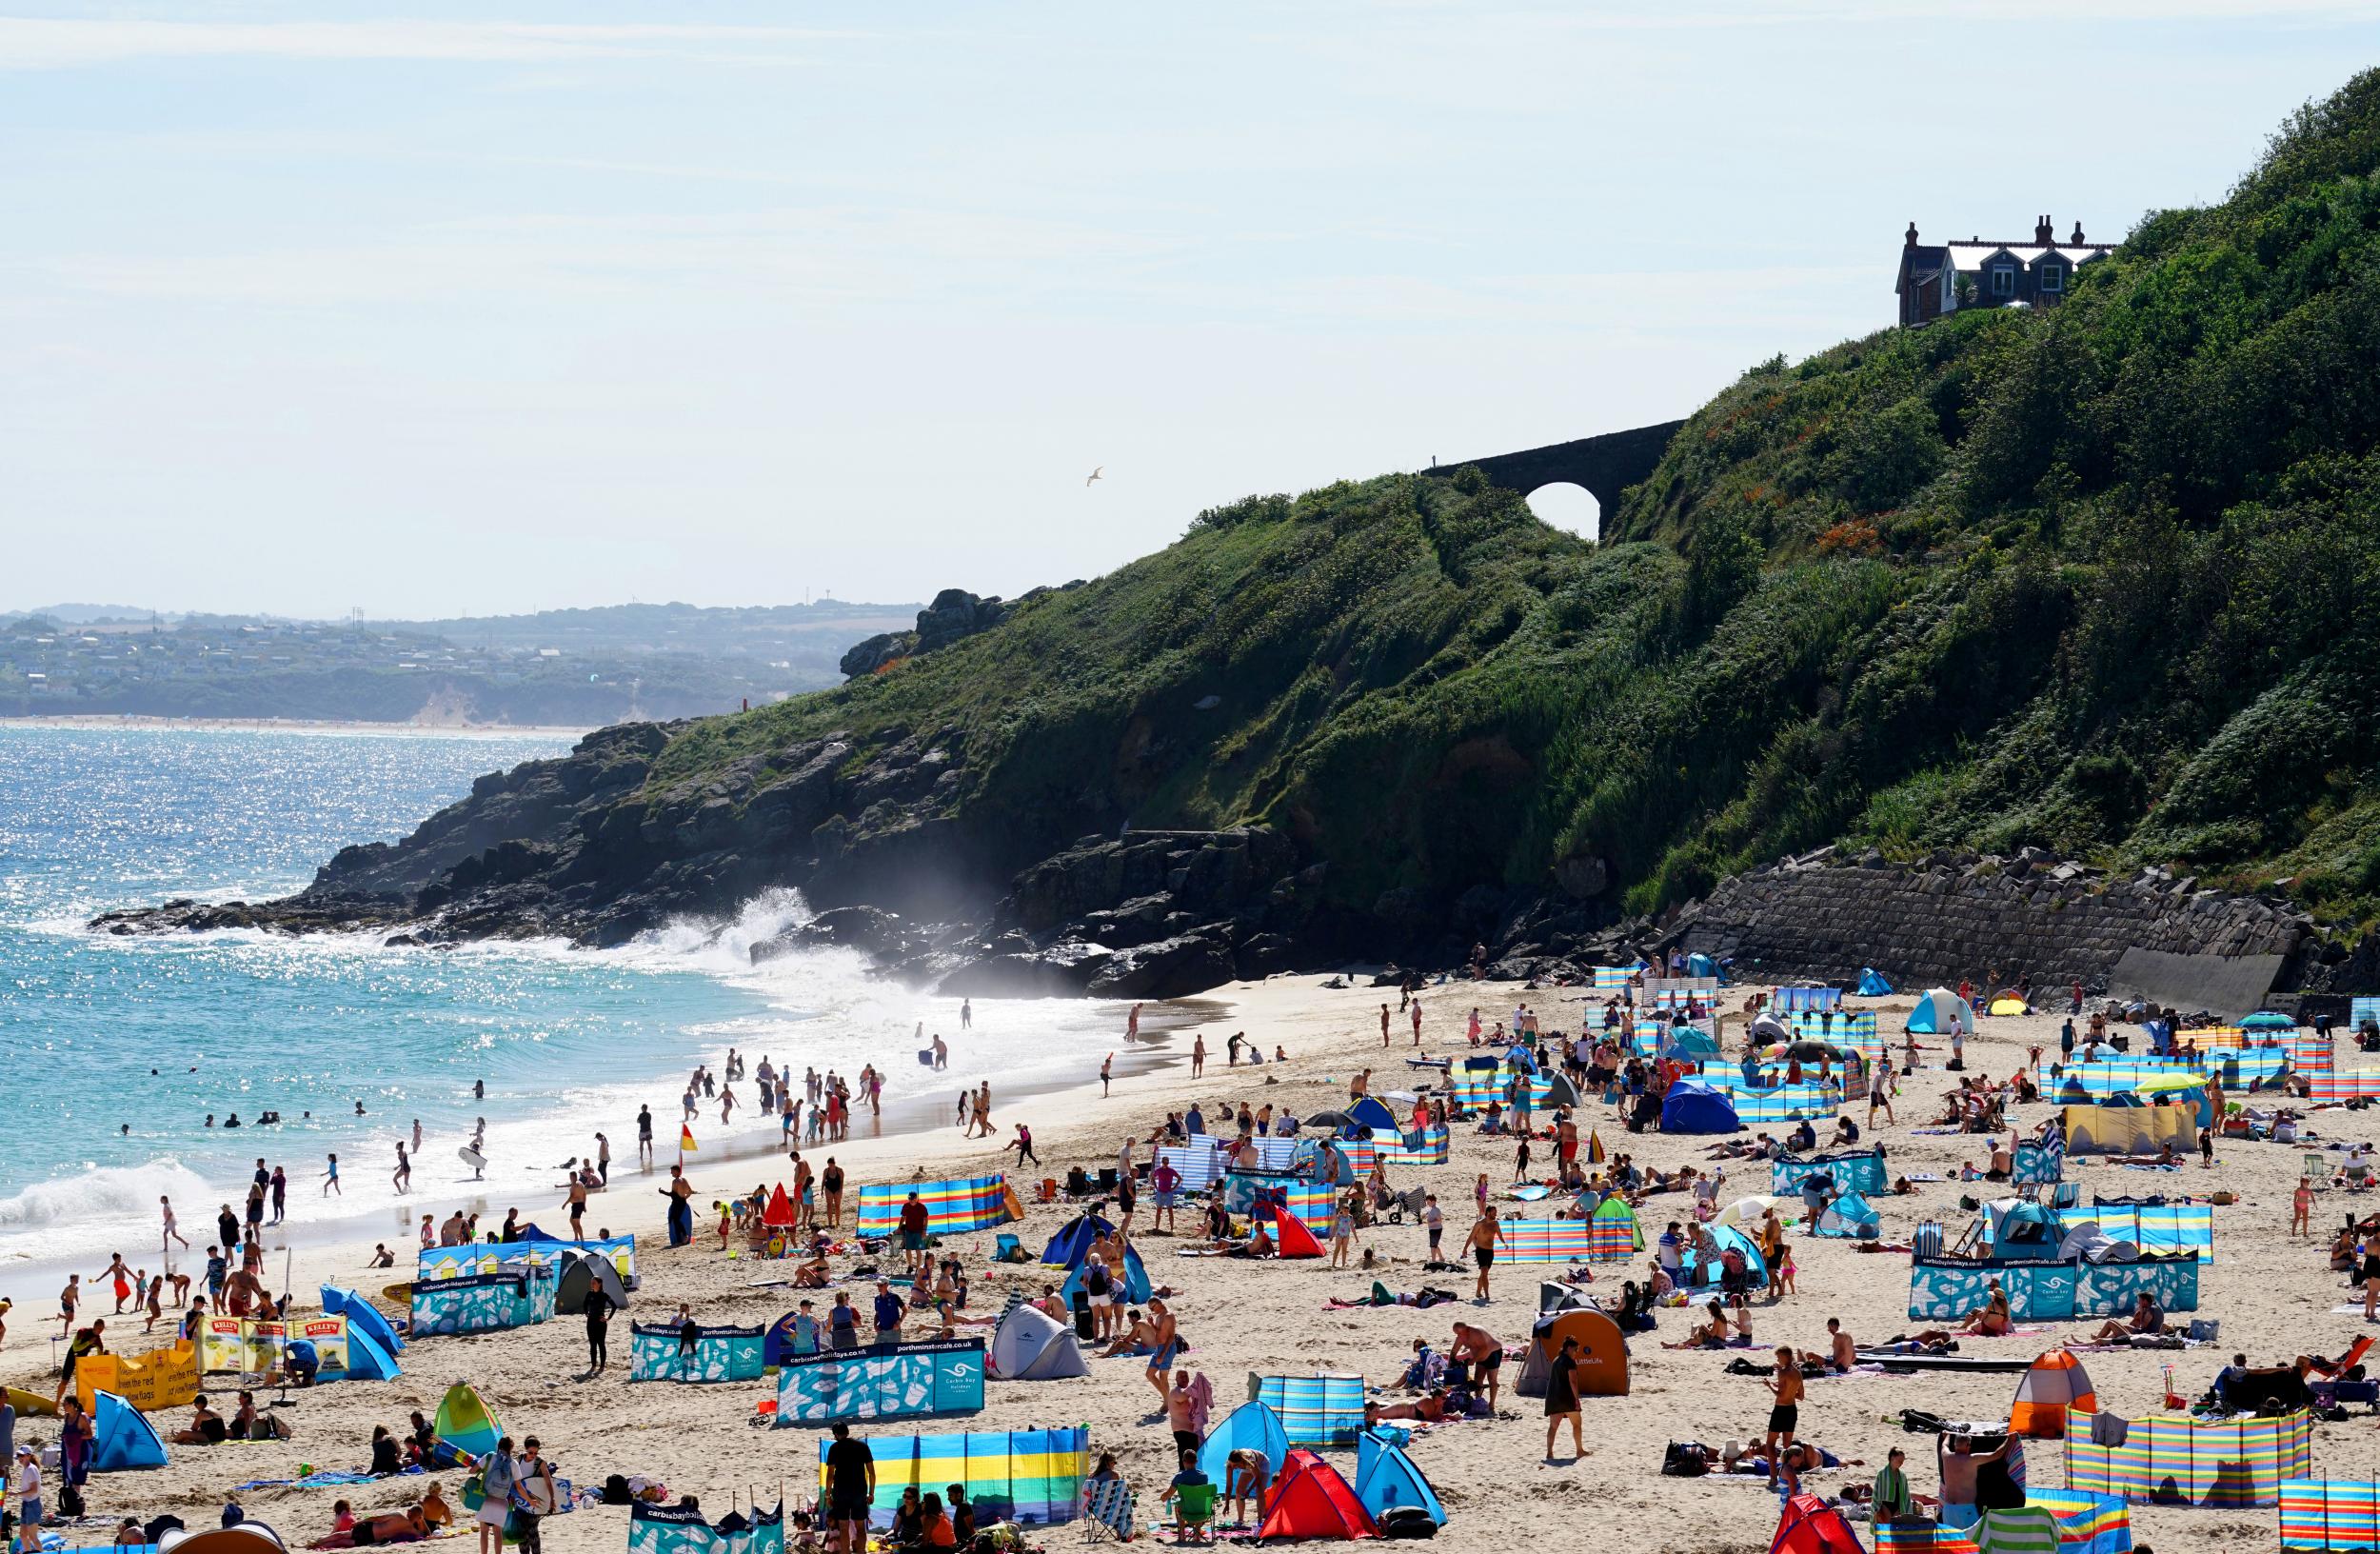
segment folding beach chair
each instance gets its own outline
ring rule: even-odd
[[[1916,1258],[1938,1259],[1943,1255],[1943,1229],[1938,1221],[1927,1220],[1919,1225],[1913,1239],[1913,1256]]]
[[[1135,1532],[1135,1493],[1121,1478],[1093,1482],[1086,1486],[1084,1532],[1093,1542],[1110,1538],[1120,1542],[1130,1542]]]
[[[1183,1485],[1176,1491],[1176,1530],[1178,1543],[1213,1543],[1215,1539],[1214,1517],[1220,1491],[1216,1484]],[[1200,1535],[1196,1538],[1191,1537],[1194,1530]]]
[[[2304,1152],[2301,1174],[2308,1178],[2311,1186],[2316,1190],[2326,1190],[2329,1185],[2330,1170],[2324,1153],[2319,1151]]]

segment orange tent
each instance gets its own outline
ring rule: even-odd
[[[1258,1532],[1259,1543],[1272,1539],[1350,1539],[1380,1536],[1376,1523],[1340,1474],[1309,1449],[1291,1449],[1281,1470],[1265,1501],[1263,1518]]]
[[[2020,1379],[2013,1403],[2010,1428],[2011,1435],[2052,1440],[2064,1439],[2069,1410],[2096,1414],[2098,1405],[2093,1385],[2079,1359],[2064,1348],[2041,1354]]]

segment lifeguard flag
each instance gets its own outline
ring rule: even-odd
[[[697,1143],[688,1126],[682,1123],[680,1148],[681,1152],[689,1153],[697,1151]]]

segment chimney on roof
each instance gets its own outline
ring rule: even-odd
[[[2083,229],[2078,220],[2073,227],[2070,242],[2073,246],[2083,246],[2086,242]]]
[[[2047,247],[2054,243],[2053,224],[2050,216],[2045,214],[2038,218],[2035,229],[2034,241],[2037,246]]]
[[[1914,220],[1908,226],[1905,235],[1905,247],[1914,248],[1918,242],[1918,229]]]

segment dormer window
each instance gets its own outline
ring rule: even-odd
[[[1993,268],[1992,277],[1993,295],[2012,298],[2015,292],[2015,270],[2013,266],[2001,265]]]
[[[2039,270],[2039,287],[2045,292],[2056,293],[2062,290],[2063,269],[2058,263],[2044,264]]]

